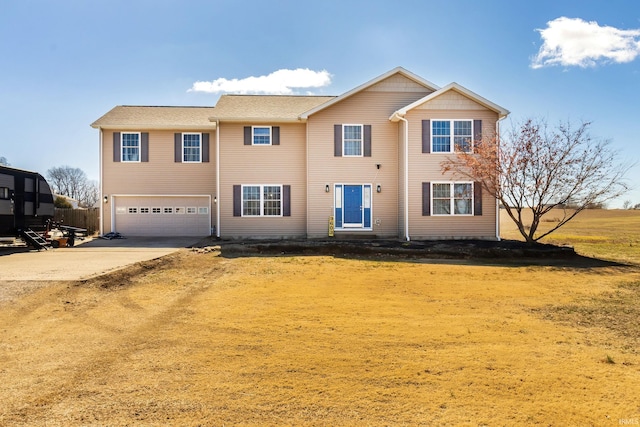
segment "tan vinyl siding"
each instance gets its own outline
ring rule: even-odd
[[[465,178],[454,178],[452,173],[442,175],[441,162],[455,154],[434,153],[428,154],[422,153],[422,130],[421,121],[425,119],[482,119],[483,135],[490,136],[494,134],[496,128],[497,114],[489,109],[474,109],[464,110],[439,110],[417,109],[410,111],[406,118],[410,121],[409,132],[409,157],[410,161],[409,172],[410,176],[409,183],[410,198],[409,207],[410,238],[415,239],[454,239],[473,238],[496,239],[496,201],[483,190],[482,216],[422,216],[422,183],[438,181],[470,181]]]
[[[450,90],[432,100],[417,107],[416,110],[464,110],[468,111],[473,110],[477,110],[481,111],[488,110],[482,105],[477,103],[463,95],[453,90]]]
[[[365,91],[382,92],[401,92],[422,93],[423,97],[433,92],[433,91],[416,82],[411,80],[400,74],[395,74],[365,90]]]
[[[220,139],[222,143],[220,148],[221,164],[220,171],[221,237],[265,238],[270,237],[304,237],[306,232],[306,199],[305,148],[305,124],[272,124],[280,127],[280,145],[260,146],[244,145],[244,126],[250,126],[254,123],[235,124],[237,123],[219,123]],[[291,217],[233,217],[233,185],[269,185],[291,185]]]
[[[152,130],[140,129],[136,131],[149,133],[149,162],[113,162],[113,130],[103,130],[102,156],[103,168],[103,195],[210,195],[212,200],[216,193],[215,149],[216,143],[216,133],[210,129],[197,130],[189,130],[189,132],[196,132],[209,133],[209,143],[210,161],[201,163],[178,163],[174,161],[174,133],[183,132],[179,129],[173,130]],[[111,206],[103,204],[103,233],[111,232]],[[215,215],[215,206],[210,206],[212,224],[216,224]]]
[[[215,107],[151,107],[117,106],[91,125],[101,130],[103,195],[116,196],[116,202],[103,205],[103,232],[111,231],[113,210],[119,202],[142,203],[157,198],[159,204],[172,197],[195,197],[209,205],[211,226],[220,226],[219,235],[225,238],[327,237],[330,217],[334,215],[335,184],[347,185],[344,195],[346,226],[335,234],[358,234],[363,237],[428,239],[445,238],[496,238],[496,202],[483,191],[483,216],[422,216],[422,182],[464,181],[441,173],[441,163],[449,154],[422,154],[422,119],[449,119],[482,120],[484,135],[494,134],[496,120],[509,112],[455,83],[441,89],[399,67],[337,97],[248,95],[223,95]],[[283,185],[282,216],[234,216],[234,186]],[[209,134],[209,163],[174,162],[174,136],[175,132],[205,132]],[[148,162],[113,162],[113,132],[148,132]],[[363,124],[362,157],[334,156],[334,126]],[[279,144],[266,146],[244,145],[244,126],[279,126]],[[203,222],[171,220],[148,224],[149,232],[162,228],[201,230]],[[359,185],[366,194],[368,184],[371,189],[371,210],[358,204]],[[370,227],[360,220],[358,208],[363,216],[370,212]],[[289,190],[289,215],[284,216],[286,190]],[[141,227],[136,218],[131,217],[132,227]],[[405,160],[409,179],[405,189]],[[365,141],[371,135],[370,155]],[[367,196],[363,193],[362,202],[367,204]]]
[[[398,237],[398,124],[389,121],[389,116],[395,111],[425,96],[425,92],[393,92],[376,90],[376,85],[311,116],[307,122],[309,139],[308,168],[308,236],[314,238],[327,236],[329,217],[333,215],[334,184],[369,184],[373,185],[372,204],[372,231],[366,233],[380,237]],[[372,156],[355,158],[341,157],[334,157],[334,124],[368,124],[372,126]],[[375,193],[376,183],[382,186],[382,193]],[[329,194],[325,192],[325,184],[330,184],[331,190]],[[377,83],[388,88],[387,80]],[[376,164],[381,164],[380,170],[376,168]]]

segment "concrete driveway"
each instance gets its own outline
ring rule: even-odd
[[[111,240],[95,239],[78,244],[74,247],[43,250],[39,251],[13,248],[0,248],[0,281],[38,281],[61,280],[77,280],[89,278],[122,268],[137,262],[158,258],[194,244],[202,239],[195,237],[128,237],[128,238]]]

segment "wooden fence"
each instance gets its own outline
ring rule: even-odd
[[[54,218],[55,222],[60,222],[65,225],[88,229],[86,230],[89,235],[99,232],[99,208],[81,209],[64,209],[56,208]]]

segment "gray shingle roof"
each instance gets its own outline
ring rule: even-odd
[[[145,128],[204,128],[214,126],[208,119],[213,113],[215,107],[184,107],[162,106],[116,106],[111,110],[90,125],[95,128],[107,128],[112,127],[122,128],[133,127],[142,129]]]
[[[182,128],[203,128],[215,126],[212,121],[218,120],[223,121],[296,121],[300,114],[333,99],[333,96],[242,95],[222,95],[215,107],[138,106],[117,106],[90,125],[95,128],[126,128],[146,129],[161,128],[165,129]]]
[[[211,115],[211,119],[217,119],[221,121],[237,121],[250,120],[255,121],[259,120],[268,121],[290,121],[297,120],[300,115],[305,112],[335,98],[334,96],[299,96],[277,95],[222,95],[216,105],[215,109]]]

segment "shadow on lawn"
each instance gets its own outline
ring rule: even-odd
[[[220,246],[222,256],[231,258],[261,256],[323,255],[343,258],[372,259],[383,261],[395,261],[476,264],[486,265],[490,264],[516,267],[533,265],[578,268],[629,267],[632,266],[615,262],[582,256],[576,253],[572,247],[543,244],[530,245],[523,242],[512,240],[493,241],[475,240],[429,241],[413,241],[409,242],[390,240],[262,240],[218,241],[205,239],[197,246],[204,247],[210,245]]]

